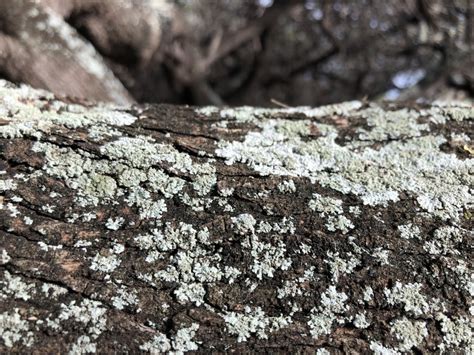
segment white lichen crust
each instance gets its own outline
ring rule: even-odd
[[[472,322],[474,283],[472,268],[474,158],[468,150],[459,149],[472,140],[474,109],[460,105],[435,104],[413,108],[352,102],[318,108],[261,109],[249,108],[171,108],[167,106],[138,107],[128,110],[99,105],[90,107],[59,101],[46,92],[0,83],[0,347],[0,351],[86,353],[131,352],[168,353],[255,352],[272,349],[298,353],[309,347],[321,355],[355,346],[355,352],[383,354],[473,351]]]

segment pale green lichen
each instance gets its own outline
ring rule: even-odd
[[[303,275],[292,280],[286,280],[281,288],[277,289],[277,298],[282,299],[291,296],[291,297],[300,296],[304,294],[304,290],[302,285],[314,279],[314,275],[315,267],[311,266],[307,271],[306,269]]]
[[[354,228],[352,221],[343,215],[342,200],[329,197],[322,196],[316,193],[314,193],[309,203],[309,207],[311,210],[319,212],[319,215],[327,220],[326,227],[328,231],[333,231],[340,230],[345,235],[349,230]]]
[[[94,340],[106,329],[106,314],[107,310],[101,302],[87,299],[84,299],[80,304],[76,304],[76,301],[72,301],[67,305],[61,303],[61,312],[57,318],[57,322],[61,322],[67,320],[73,320],[86,326],[87,332]]]
[[[177,250],[170,258],[166,268],[155,272],[152,277],[148,278],[147,282],[153,284],[153,280],[157,279],[162,281],[178,283],[178,285],[174,291],[174,294],[179,302],[184,304],[190,302],[192,302],[199,306],[204,303],[204,297],[206,293],[204,286],[206,284],[212,284],[218,281],[224,276],[224,272],[220,263],[221,256],[210,252],[204,247],[212,244],[209,240],[209,232],[206,227],[198,231],[191,225],[182,222],[176,227],[168,223],[163,232],[157,229],[152,230],[152,233],[136,237],[135,241],[141,249],[147,250],[148,255],[145,260],[151,263],[163,258],[166,252]]]
[[[122,286],[117,292],[115,296],[112,297],[112,303],[115,308],[121,310],[125,308],[126,307],[134,306],[138,304],[139,299],[138,298],[137,291],[132,289],[131,290],[124,286]]]
[[[371,341],[370,345],[370,349],[372,350],[374,355],[397,355],[401,353],[391,348],[386,347],[379,343],[380,342]]]
[[[330,259],[323,261],[328,264],[330,268],[331,276],[332,281],[336,283],[338,282],[339,278],[342,274],[351,274],[355,267],[356,267],[360,264],[360,260],[350,253],[348,254],[346,259],[339,257],[339,253],[335,253],[328,251],[327,255]]]
[[[413,283],[403,284],[397,281],[394,287],[390,289],[387,289],[384,291],[388,304],[393,305],[402,304],[406,312],[412,313],[415,315],[421,315],[426,313],[430,311],[430,306],[425,296],[422,292],[422,284],[418,283]]]
[[[371,130],[360,129],[356,132],[359,133],[359,139],[373,141],[386,141],[392,139],[418,137],[424,132],[429,131],[429,124],[420,124],[416,121],[420,116],[416,111],[407,109],[396,110],[394,111],[385,110],[379,107],[372,107],[363,111],[361,116],[365,118]]]
[[[237,233],[241,235],[245,235],[254,233],[256,222],[255,218],[250,214],[245,213],[247,214],[242,214],[235,217],[232,217],[231,220],[236,232]]]
[[[296,192],[296,188],[295,184],[293,180],[287,180],[289,181],[284,181],[278,185],[278,190],[283,193],[292,193]]]
[[[111,105],[106,105],[98,104],[92,108],[69,104],[58,101],[53,101],[53,95],[44,91],[33,89],[26,86],[12,87],[6,82],[2,80],[0,82],[0,115],[9,119],[9,124],[0,126],[0,137],[7,138],[12,138],[21,137],[27,135],[39,138],[44,134],[49,134],[55,126],[63,126],[69,128],[77,128],[81,127],[93,130],[93,137],[98,137],[98,131],[110,134],[110,126],[121,126],[130,125],[137,121],[135,117]],[[35,99],[38,99],[42,97],[52,101],[47,109],[39,104],[33,104]]]
[[[115,231],[119,229],[121,229],[120,228],[124,222],[125,221],[123,217],[119,217],[115,218],[109,218],[106,223],[107,230],[108,229]]]
[[[61,295],[67,294],[68,290],[66,288],[53,284],[47,283],[43,283],[41,287],[41,290],[44,295],[48,297],[56,298]]]
[[[400,343],[398,347],[399,351],[406,351],[410,350],[414,347],[419,346],[428,335],[428,333],[425,322],[421,321],[411,321],[404,317],[404,318],[394,321],[391,329],[391,333],[393,333],[399,341]]]
[[[410,223],[407,224],[398,226],[398,230],[400,233],[401,238],[406,239],[416,239],[420,238],[420,234],[421,232],[419,227]]]
[[[0,192],[5,191],[11,190],[15,190],[17,186],[16,182],[12,179],[7,179],[3,180],[4,179],[0,180]]]
[[[348,298],[348,296],[343,292],[338,292],[335,286],[329,286],[327,290],[322,293],[320,306],[313,308],[311,312],[310,319],[307,323],[309,327],[311,336],[312,335],[315,339],[322,335],[330,334],[333,323],[339,318],[338,315],[343,314],[349,307],[345,304]]]
[[[170,198],[179,193],[183,188],[186,182],[182,179],[177,177],[171,177],[167,174],[160,170],[154,169],[152,168],[148,170],[147,179],[148,183],[152,190],[156,192],[161,192],[166,198]]]
[[[292,263],[291,259],[286,257],[286,246],[283,241],[279,240],[276,245],[259,241],[256,236],[252,236],[249,243],[242,243],[243,247],[251,247],[251,254],[253,258],[253,263],[251,269],[259,280],[264,276],[272,278],[274,276],[274,272],[278,269],[284,270],[284,271],[289,269]]]
[[[441,313],[436,315],[436,319],[440,322],[441,326],[441,330],[443,334],[443,343],[438,346],[443,351],[446,347],[451,348],[457,349],[463,346],[467,353],[472,353],[474,350],[474,343],[472,331],[472,319],[470,320],[464,317],[458,317],[451,319],[447,316]]]
[[[474,183],[471,171],[474,164],[474,159],[459,160],[455,155],[442,152],[439,147],[446,142],[446,138],[432,135],[422,136],[423,132],[428,131],[427,125],[417,123],[419,118],[429,116],[431,111],[421,113],[405,110],[389,112],[388,122],[374,126],[369,130],[359,131],[363,139],[371,139],[404,138],[388,142],[376,150],[356,138],[349,144],[342,146],[336,143],[337,133],[331,134],[308,141],[304,140],[297,134],[292,134],[278,128],[281,122],[270,118],[262,119],[257,115],[249,119],[260,127],[260,131],[248,132],[243,141],[219,142],[215,153],[226,160],[227,164],[243,162],[262,175],[274,175],[306,177],[324,186],[346,194],[351,193],[360,197],[364,205],[380,205],[385,206],[399,200],[400,192],[405,192],[413,195],[424,209],[444,219],[459,220],[460,213],[474,203],[474,199],[469,187]],[[356,118],[360,117],[378,121],[379,108],[370,107],[350,114]]]
[[[115,255],[108,255],[108,256],[97,253],[92,259],[92,261],[90,267],[93,270],[105,273],[109,273],[114,271],[121,263],[120,259]]]
[[[14,308],[12,312],[4,312],[0,314],[0,335],[6,347],[9,348],[13,347],[15,344],[21,342],[24,346],[29,347],[33,346],[34,338],[33,333],[30,329],[29,321],[21,319],[18,308]]]
[[[360,329],[365,329],[369,327],[370,326],[370,322],[367,319],[365,314],[363,313],[359,313],[354,317],[354,321],[353,322],[356,327]]]
[[[79,355],[92,353],[96,353],[96,344],[91,342],[91,338],[89,336],[85,335],[81,335],[72,346],[68,354],[71,355]]]
[[[11,257],[10,257],[5,249],[2,249],[2,251],[0,255],[0,265],[3,265],[8,263],[11,259]]]
[[[372,287],[368,286],[364,289],[363,294],[363,299],[365,302],[369,302],[373,299],[374,293]]]
[[[200,326],[196,323],[194,323],[189,327],[179,329],[175,335],[169,338],[164,334],[159,332],[149,341],[141,345],[139,349],[155,354],[159,353],[182,354],[189,351],[194,351],[198,350],[198,344],[193,339]]]
[[[278,330],[289,325],[292,321],[287,317],[280,316],[274,317],[267,316],[263,310],[260,307],[252,308],[246,305],[244,313],[228,312],[222,315],[229,333],[236,335],[238,343],[249,339],[254,333],[258,338],[265,339],[269,338],[267,332],[277,331]]]
[[[451,226],[442,226],[435,231],[432,239],[426,241],[423,247],[425,251],[431,254],[436,255],[442,255],[457,254],[460,252],[455,249],[455,245],[459,244],[463,242],[464,231],[459,228]]]
[[[12,297],[16,299],[21,299],[25,301],[29,300],[35,293],[35,284],[30,284],[23,281],[21,277],[12,275],[7,271],[3,271],[3,278],[0,282],[1,287],[0,292],[0,298],[5,299]]]

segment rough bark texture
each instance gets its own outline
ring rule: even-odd
[[[133,352],[224,352],[329,353],[473,352],[472,328],[473,146],[473,109],[459,104],[380,106],[364,102],[350,102],[313,109],[301,108],[270,110],[251,108],[226,109],[161,106],[144,106],[127,109],[59,101],[47,93],[1,83],[0,94],[0,352],[44,353]]]

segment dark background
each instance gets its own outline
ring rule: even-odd
[[[0,77],[16,82],[22,82],[61,94],[96,100],[122,102],[159,102],[200,105],[236,105],[275,106],[318,105],[363,98],[374,100],[472,100],[474,94],[472,0],[387,0],[383,1],[353,0],[332,1],[210,0],[168,1],[160,0],[1,0],[0,5]],[[110,71],[105,75],[99,70],[102,66]]]

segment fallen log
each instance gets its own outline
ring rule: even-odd
[[[30,353],[188,352],[363,353],[394,354],[400,352],[472,352],[473,238],[473,108],[460,104],[377,104],[355,101],[317,108],[259,109],[146,105],[127,108],[57,99],[49,93],[2,82],[0,86],[0,352]]]

